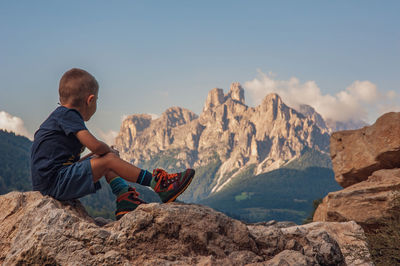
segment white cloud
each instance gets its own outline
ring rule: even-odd
[[[32,134],[28,133],[27,129],[25,128],[23,120],[20,118],[12,115],[4,111],[0,111],[0,129],[1,129],[14,132],[18,135],[22,135],[27,137],[32,140],[33,138]]]
[[[373,103],[377,100],[379,99],[379,94],[376,85],[369,81],[355,81],[351,86],[347,88],[351,95],[367,103]]]
[[[392,105],[390,101],[396,101],[397,94],[394,91],[386,92],[379,91],[376,85],[369,81],[354,81],[350,86],[334,95],[327,94],[323,94],[315,81],[308,81],[301,83],[298,78],[292,77],[288,80],[277,80],[273,74],[266,74],[259,71],[259,77],[244,83],[244,86],[255,104],[260,104],[263,98],[270,93],[276,93],[280,95],[285,103],[292,107],[296,108],[301,104],[307,104],[313,107],[326,119],[332,119],[336,121],[364,120],[370,122],[371,118],[376,118],[376,114],[382,115],[384,110],[389,110]]]
[[[115,144],[115,139],[118,135],[118,132],[116,131],[110,130],[106,132],[102,131],[103,130],[98,130],[101,141],[102,140],[110,146]]]

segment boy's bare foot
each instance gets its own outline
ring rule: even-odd
[[[153,172],[153,178],[151,182],[151,186],[154,190],[161,198],[162,202],[166,203],[175,201],[176,198],[186,190],[193,178],[196,170],[190,169],[186,169],[184,172],[169,174],[163,169],[154,169]]]

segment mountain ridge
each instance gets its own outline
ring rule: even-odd
[[[278,94],[273,93],[266,96],[260,105],[253,107],[245,105],[244,90],[239,83],[234,82],[226,94],[219,88],[212,89],[207,96],[202,113],[198,116],[190,110],[178,107],[169,108],[158,118],[153,120],[147,115],[132,115],[123,121],[119,134],[116,139],[116,146],[120,150],[122,158],[139,166],[153,167],[149,162],[156,164],[161,162],[153,159],[158,156],[164,157],[162,166],[171,171],[189,167],[195,168],[202,167],[215,163],[216,155],[221,162],[210,192],[216,192],[227,184],[244,169],[251,165],[255,165],[254,174],[261,174],[281,167],[292,160],[299,157],[304,148],[309,148],[317,150],[323,153],[327,153],[329,148],[329,130],[323,122],[322,118],[315,110],[310,107],[306,115],[286,105]],[[322,121],[316,122],[314,117],[318,117]]]

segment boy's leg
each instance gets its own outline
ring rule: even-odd
[[[117,197],[121,194],[127,192],[129,187],[128,183],[123,179],[117,175],[117,174],[112,171],[109,171],[104,175],[107,182],[110,186],[112,190],[112,193]]]
[[[118,220],[127,213],[132,211],[136,209],[140,204],[147,203],[138,197],[139,193],[134,189],[136,188],[131,187],[127,184],[125,180],[120,177],[114,171],[109,171],[104,175],[112,190],[113,194],[117,197],[116,202],[116,207],[115,214],[116,220]]]
[[[112,153],[109,153],[105,155],[100,157],[94,157],[90,159],[94,181],[99,180],[102,176],[106,176],[107,173],[112,172],[130,182],[135,182],[141,185],[150,186],[152,178],[152,174],[145,170],[139,168],[121,159],[116,155]]]
[[[112,171],[108,171],[104,176],[108,184],[109,183],[115,178],[118,177],[118,173],[117,175],[116,173]]]
[[[120,177],[113,171],[110,171],[105,174],[105,177],[111,188],[113,193],[117,197],[116,202],[116,207],[115,214],[116,220],[118,220],[127,213],[132,211],[136,209],[140,204],[144,204],[145,202],[139,198],[139,193],[134,189],[136,188],[131,187],[127,184],[125,180]]]
[[[90,159],[91,166],[93,175],[93,179],[96,183],[102,176],[104,176],[111,171],[118,176],[122,177],[126,180],[132,182],[136,182],[139,175],[141,171],[141,169],[121,159],[116,155],[112,153],[108,153],[103,156]]]
[[[143,170],[121,159],[116,155],[112,153],[109,153],[101,157],[92,158],[90,161],[92,166],[93,178],[95,182],[110,171],[114,172],[119,176],[127,180],[128,181],[151,186],[159,195],[161,199],[164,203],[174,201],[189,185],[195,173],[194,169],[187,169],[186,171],[179,173],[169,174],[165,171],[161,169],[156,169],[153,171],[153,175],[149,174],[146,170]],[[139,175],[140,177],[139,182],[137,182]],[[142,182],[145,181],[145,184]]]

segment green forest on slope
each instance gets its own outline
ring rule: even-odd
[[[244,177],[239,180],[233,180],[229,186],[205,199],[199,203],[206,205],[223,212],[232,217],[248,222],[257,222],[270,220],[287,221],[292,221],[300,225],[306,219],[313,210],[313,200],[324,197],[329,192],[334,191],[339,189],[338,185],[334,182],[332,169],[327,168],[315,167],[311,167],[304,170],[288,169],[285,168],[272,171],[261,175]]]
[[[30,177],[30,150],[32,143],[28,138],[22,136],[18,136],[12,133],[6,131],[0,130],[0,194],[4,194],[14,190],[21,191],[27,191],[32,189]]]
[[[313,201],[326,196],[329,192],[341,189],[334,179],[334,174],[331,168],[331,162],[329,156],[314,150],[306,149],[302,152],[302,156],[279,169],[255,176],[247,174],[238,175],[225,187],[216,193],[212,194],[207,198],[198,203],[207,205],[237,219],[247,222],[258,222],[270,220],[287,221],[292,221],[300,225],[314,210]]]

